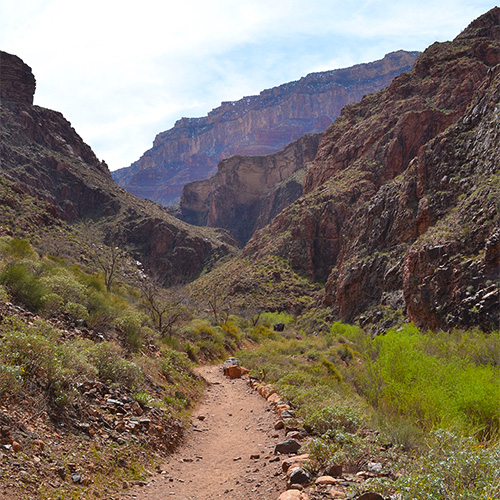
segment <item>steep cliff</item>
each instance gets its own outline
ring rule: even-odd
[[[246,97],[236,102],[224,102],[205,117],[179,120],[172,129],[158,134],[151,149],[129,167],[113,172],[113,176],[119,185],[139,196],[153,200],[164,205],[171,205],[178,202],[183,186],[190,182],[206,178],[213,174],[219,161],[232,155],[265,155],[282,150],[289,143],[308,133],[324,131],[345,105],[359,100],[363,96],[387,86],[396,75],[411,68],[418,54],[414,52],[399,51],[386,55],[382,60],[345,69],[311,74],[297,81],[266,90],[255,96]]]
[[[183,189],[180,205],[180,219],[195,224],[228,229],[243,246],[255,231],[268,223],[281,211],[301,196],[303,173],[308,162],[313,160],[317,151],[321,134],[309,134],[287,146],[283,151],[265,156],[232,156],[219,162],[217,174],[209,179],[187,184]]]
[[[275,254],[286,259],[294,269],[307,273],[312,280],[327,281],[323,303],[332,307],[341,319],[351,321],[363,314],[360,321],[369,321],[404,310],[410,319],[425,328],[445,328],[477,326],[487,329],[498,327],[499,199],[499,117],[500,9],[495,8],[475,21],[452,42],[432,44],[418,59],[412,70],[396,78],[389,87],[345,108],[334,124],[325,132],[316,157],[308,168],[304,182],[305,194],[251,239],[244,252],[252,260]]]
[[[98,160],[89,146],[85,144],[68,122],[60,113],[32,105],[35,86],[35,80],[30,68],[17,57],[0,51],[1,70],[0,75],[0,86],[2,102],[0,109],[0,157],[2,178],[14,185],[17,192],[28,194],[45,202],[48,211],[52,216],[69,223],[91,221],[125,244],[136,258],[168,280],[173,281],[188,279],[198,274],[209,260],[231,251],[234,240],[222,231],[193,228],[168,214],[165,209],[151,202],[137,198],[115,184],[106,165]],[[8,204],[9,200],[1,199],[0,204]]]

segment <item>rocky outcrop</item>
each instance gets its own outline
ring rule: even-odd
[[[422,54],[411,71],[396,78],[388,88],[345,108],[338,119],[324,134],[317,156],[308,169],[304,183],[305,194],[250,240],[244,252],[252,260],[269,254],[285,257],[295,270],[304,271],[314,280],[326,280],[324,303],[332,308],[342,320],[364,322],[393,311],[406,311],[410,320],[425,328],[445,328],[477,326],[488,329],[497,327],[498,285],[492,270],[498,270],[499,182],[498,113],[500,46],[500,9],[495,8],[474,22],[452,42],[433,45]]]
[[[0,51],[0,105],[12,103],[28,105],[32,105],[36,85],[35,78],[30,67],[23,62],[19,57]]]
[[[158,134],[151,149],[129,167],[113,172],[113,176],[119,185],[139,196],[153,200],[164,205],[171,205],[178,202],[183,186],[187,183],[206,178],[214,174],[219,161],[232,155],[267,155],[281,150],[288,144],[306,134],[324,131],[345,105],[359,100],[363,96],[387,86],[396,75],[411,68],[418,54],[414,52],[399,51],[386,55],[382,60],[345,69],[311,74],[297,81],[266,90],[255,96],[246,97],[236,102],[224,102],[205,117],[179,120],[172,129]]]
[[[255,231],[270,222],[273,218],[302,194],[302,175],[308,162],[312,161],[316,154],[321,134],[309,134],[288,146],[281,152],[265,156],[232,156],[219,163],[217,174],[209,179],[187,184],[183,190],[180,205],[180,218],[190,223],[228,229],[243,246]]]
[[[34,86],[34,79],[28,66],[15,56],[2,53],[2,75],[0,79],[2,102],[0,109],[0,159],[3,177],[13,185],[18,193],[25,193],[44,201],[50,208],[51,215],[70,223],[91,221],[103,228],[105,233],[113,234],[128,247],[131,253],[149,269],[168,281],[183,281],[197,275],[207,263],[230,251],[236,243],[229,235],[221,231],[193,228],[167,213],[165,209],[151,202],[137,198],[115,184],[105,163],[99,161],[93,152],[60,113],[32,105]]]

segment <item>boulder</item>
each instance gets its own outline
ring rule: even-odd
[[[296,441],[297,440],[291,439],[287,440],[276,444],[274,451],[275,454],[279,453],[282,454],[292,454],[297,453],[297,451],[301,448],[301,444]]]

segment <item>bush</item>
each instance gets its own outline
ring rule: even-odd
[[[416,462],[409,473],[402,476],[395,484],[403,499],[426,500],[450,499],[457,500],[492,500],[500,496],[500,444],[489,447],[479,445],[470,439],[459,438],[454,434],[444,431],[433,432],[434,442],[429,451]]]
[[[117,344],[110,342],[103,342],[93,346],[90,352],[90,357],[98,370],[98,374],[102,381],[107,382],[115,382],[134,390],[138,389],[142,382],[142,373],[136,364],[126,360],[122,356],[122,352],[120,348]]]
[[[43,298],[48,291],[44,285],[39,280],[28,263],[24,262],[22,263],[14,263],[7,265],[0,274],[0,281],[8,290],[14,299],[22,303],[28,308],[34,311],[38,311],[42,309],[44,303]]]
[[[338,406],[328,406],[311,412],[304,420],[304,428],[310,432],[321,435],[328,431],[336,429],[351,433],[355,432],[360,428],[363,423],[363,419],[360,413],[353,407],[337,405]]]

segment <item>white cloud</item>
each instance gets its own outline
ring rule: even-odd
[[[400,49],[421,50],[434,41],[452,38],[472,20],[495,5],[489,1],[442,0],[421,0],[418,4],[412,1],[269,0],[186,0],[182,2],[169,0],[71,0],[18,0],[0,5],[0,49],[16,54],[32,67],[37,80],[36,104],[62,111],[80,134],[113,169],[127,166],[149,148],[156,134],[169,128],[182,116],[202,116],[225,100],[233,100],[300,77],[310,72],[348,66],[382,57],[387,52]]]

